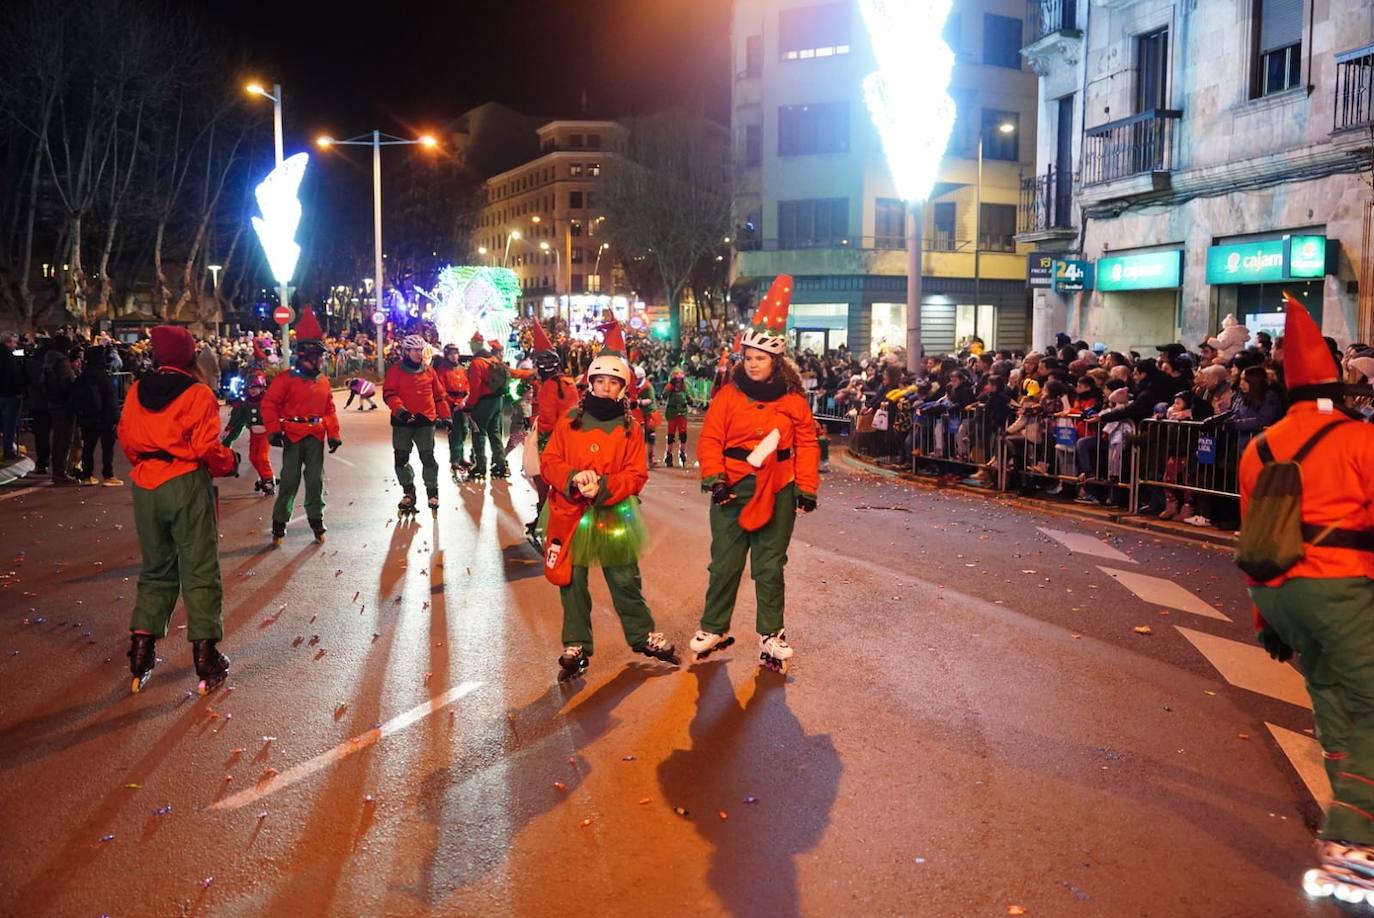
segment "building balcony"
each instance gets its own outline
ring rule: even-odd
[[[763,240],[753,247],[736,250],[733,275],[737,277],[769,277],[781,273],[800,276],[906,275],[907,256],[904,236],[854,238],[804,245],[772,239]],[[954,238],[938,232],[923,239],[923,273],[932,276],[972,278],[975,271],[973,239]],[[1023,278],[1025,273],[1025,255],[1016,251],[1017,240],[1011,235],[984,235],[979,261],[979,269],[985,278]]]
[[[1374,45],[1367,46],[1336,55],[1336,76],[1333,132],[1374,127]]]
[[[1017,240],[1023,243],[1035,243],[1052,240],[1072,238],[1077,235],[1077,228],[1074,224],[1072,209],[1074,188],[1077,183],[1077,175],[1049,166],[1043,175],[1023,177],[1021,181],[1021,195],[1018,213]]]
[[[1076,65],[1082,57],[1083,33],[1077,26],[1077,12],[1078,0],[1028,0],[1026,21],[1028,33],[1028,44],[1021,52],[1034,72],[1041,76],[1047,76],[1055,67]]]
[[[1156,109],[1086,129],[1082,159],[1082,182],[1085,194],[1100,200],[1112,197],[1126,197],[1167,189],[1170,183],[1169,174],[1176,168],[1178,127],[1182,111]]]

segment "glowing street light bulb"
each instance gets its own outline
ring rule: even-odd
[[[264,87],[258,83],[254,82],[246,85],[245,90],[248,94],[265,95],[266,93]]]
[[[479,246],[477,250],[479,255],[484,256],[488,254],[488,249],[484,246]]]
[[[420,144],[428,148],[433,148],[437,146],[438,142],[432,135],[426,134],[420,136],[419,140]]]
[[[534,224],[538,224],[542,222],[542,218],[538,215],[534,215],[531,219]]]
[[[316,139],[317,146],[323,148],[329,148],[334,142],[332,138],[326,135],[322,135]]]
[[[546,241],[540,241],[539,247],[542,251],[547,252],[550,250],[550,244]]]
[[[512,230],[509,235],[509,238],[516,240],[520,240],[523,236],[519,230]]]

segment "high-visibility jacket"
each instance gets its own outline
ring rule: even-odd
[[[205,467],[214,478],[229,475],[235,470],[234,453],[220,442],[221,432],[218,401],[212,391],[188,372],[172,368],[163,368],[133,384],[126,398],[117,431],[119,441],[132,466],[131,478],[138,487],[151,490],[174,478]]]
[[[340,427],[328,378],[321,373],[311,377],[303,375],[297,368],[287,372],[278,373],[272,380],[263,398],[261,408],[264,425],[269,436],[282,431],[290,442],[298,442],[308,437],[314,437],[319,440],[340,439]]]
[[[417,416],[422,416],[432,421],[437,418],[449,418],[451,414],[450,405],[437,373],[431,367],[423,366],[415,370],[406,369],[403,361],[399,361],[388,367],[383,386],[383,401],[393,412],[403,409]]]

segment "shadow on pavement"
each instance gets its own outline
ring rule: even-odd
[[[675,750],[657,769],[665,799],[688,810],[688,820],[712,849],[708,880],[728,913],[740,915],[800,915],[801,911],[795,857],[819,843],[831,816],[843,767],[829,735],[808,735],[787,705],[783,678],[762,669],[755,676],[752,695],[740,705],[723,664],[713,662],[692,667],[699,689],[697,712],[690,726],[691,748]],[[718,818],[721,811],[728,812],[728,820]]]

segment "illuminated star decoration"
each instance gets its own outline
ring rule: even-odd
[[[444,342],[469,342],[474,332],[480,332],[487,339],[507,341],[518,311],[516,306],[521,290],[518,276],[509,268],[482,266],[448,266],[440,272],[433,294],[434,300],[439,304],[435,312],[435,324]]]
[[[956,106],[947,91],[955,58],[942,36],[952,0],[858,0],[870,35],[879,69],[864,80],[865,100],[883,143],[884,151],[900,197],[909,202],[923,201],[932,191],[956,116]]]
[[[302,209],[297,196],[309,157],[307,153],[298,153],[286,159],[270,173],[255,189],[255,196],[263,217],[252,217],[252,224],[262,245],[273,275],[279,284],[288,284],[294,273],[301,249],[294,237],[302,216]]]

